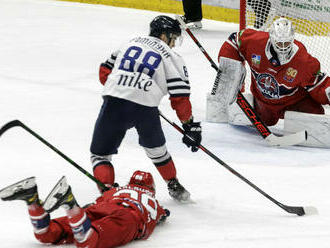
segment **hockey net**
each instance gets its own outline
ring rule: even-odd
[[[295,38],[303,43],[306,47],[309,53],[320,61],[322,72],[330,73],[330,61],[329,57],[330,53],[330,0],[240,0],[240,29],[251,28],[266,31],[268,30],[273,21],[280,17],[284,17],[291,20],[295,29]],[[249,84],[249,75],[247,75],[247,84]]]

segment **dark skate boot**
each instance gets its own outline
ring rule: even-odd
[[[43,204],[44,209],[49,213],[57,209],[61,206],[62,206],[66,209],[71,209],[75,206],[78,205],[72,193],[71,188],[67,183],[65,176],[63,176],[58,182],[53,189],[49,194]]]
[[[0,190],[0,198],[5,201],[19,200],[23,200],[24,201],[29,205],[33,204],[34,203],[40,203],[39,199],[38,194],[37,186],[35,181],[35,177],[30,177],[25,179],[11,185],[5,188]]]
[[[168,180],[168,188],[169,194],[172,198],[177,200],[180,201],[186,201],[190,200],[190,194],[179,182],[176,178],[175,178]]]

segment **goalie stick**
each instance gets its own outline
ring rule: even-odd
[[[68,162],[92,180],[104,191],[108,190],[109,188],[84,169],[55,147],[35,132],[25,125],[25,124],[18,120],[13,120],[4,125],[0,130],[0,137],[1,137],[3,133],[4,133],[11,128],[16,127],[21,127],[43,143],[58,154]]]
[[[201,143],[198,147],[200,149],[228,170],[233,174],[242,180],[261,194],[268,199],[284,210],[289,213],[298,215],[298,216],[318,214],[318,209],[312,206],[303,207],[299,206],[291,206],[285,205],[281,203],[262,190],[235,170],[202,145]],[[159,115],[167,122],[183,135],[184,133],[183,129],[178,126],[178,125],[171,121],[167,118],[159,111]],[[193,138],[188,135],[187,136],[189,139],[194,140]]]
[[[246,99],[243,94],[239,90],[237,97],[236,102],[258,132],[266,141],[269,145],[282,147],[296,145],[301,143],[307,140],[307,131],[301,131],[296,133],[283,136],[277,136],[272,133],[269,129],[262,121],[248,101]],[[218,87],[219,78],[221,74],[221,72],[218,67],[203,47],[194,35],[181,18],[180,16],[176,15],[176,18],[198,47],[211,64],[211,65],[217,72],[216,79],[211,92],[211,95],[215,95],[216,91]]]

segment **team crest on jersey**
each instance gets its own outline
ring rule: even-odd
[[[256,80],[258,88],[263,95],[264,96],[269,99],[277,99],[281,98],[278,96],[280,95],[279,90],[279,86],[276,80],[272,75],[265,73],[263,74],[259,74],[256,78]]]
[[[289,67],[286,72],[283,78],[285,80],[291,83],[293,82],[298,72],[297,70],[291,67]]]
[[[252,63],[253,65],[258,68],[260,67],[261,60],[261,56],[259,55],[252,54],[252,59],[251,57]]]

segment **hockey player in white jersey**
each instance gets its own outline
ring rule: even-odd
[[[184,131],[184,136],[182,140],[195,153],[201,141],[201,128],[200,123],[193,120],[190,98],[190,88],[186,66],[182,58],[176,53],[172,49],[181,37],[181,31],[178,21],[166,16],[161,15],[156,17],[150,24],[150,36],[135,37],[123,45],[108,58],[100,67],[100,81],[104,86],[103,96],[104,101],[95,125],[91,147],[91,159],[93,167],[94,176],[105,184],[110,186],[114,183],[115,173],[111,161],[112,155],[116,154],[128,128],[135,127],[139,136],[139,144],[144,148],[147,155],[151,160],[163,178],[167,183],[170,196],[177,200],[184,201],[190,199],[190,193],[178,182],[175,166],[170,154],[167,150],[159,116],[158,107],[161,99],[169,93],[171,105],[182,123]],[[186,136],[194,137],[194,141]],[[131,162],[134,163],[134,157]]]

